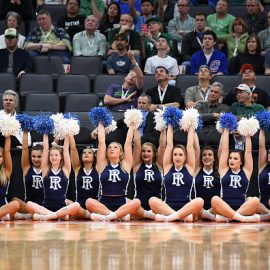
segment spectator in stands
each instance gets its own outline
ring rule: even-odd
[[[240,84],[239,86],[235,88],[235,93],[237,98],[237,102],[233,103],[230,110],[235,115],[239,117],[243,117],[250,118],[250,117],[255,115],[258,111],[262,111],[266,109],[260,104],[254,103],[251,101],[252,93],[248,85],[244,84]]]
[[[264,66],[265,70],[265,75],[270,75],[270,49],[268,49],[265,54],[264,56],[265,56]]]
[[[246,23],[244,22],[242,18],[237,18],[233,21],[232,26],[231,33],[224,36],[218,39],[219,42],[226,44],[227,49],[228,61],[229,62],[232,57],[236,57],[239,53],[243,53],[245,49],[246,43],[248,38],[247,27]]]
[[[120,17],[120,6],[115,2],[111,2],[108,7],[104,13],[102,18],[100,22],[99,29],[101,33],[105,35],[107,40],[108,40],[108,34],[111,30],[119,27]]]
[[[39,26],[34,28],[29,34],[26,38],[24,47],[29,52],[31,57],[39,55],[44,55],[59,56],[63,58],[65,64],[69,63],[70,59],[70,53],[72,49],[71,46],[70,39],[68,35],[64,29],[55,27],[52,24],[51,17],[49,12],[45,10],[40,10],[37,15],[37,21]]]
[[[76,34],[75,35],[73,41],[73,55],[76,56],[100,56],[105,57],[106,53],[107,44],[106,39],[106,37],[98,31],[97,32],[98,24],[98,19],[93,15],[89,15],[85,20],[85,30]]]
[[[3,20],[6,18],[8,12],[12,11],[17,13],[21,16],[23,21],[29,21],[33,19],[33,13],[34,15],[33,9],[33,5],[31,0],[1,0],[0,3],[0,19]]]
[[[120,5],[121,14],[130,14],[135,22],[136,19],[138,15],[139,17],[141,13],[141,1],[139,0],[113,0]]]
[[[9,28],[7,29],[6,29],[4,34],[6,47],[5,49],[0,49],[0,72],[7,73],[12,73],[17,77],[19,78],[23,73],[30,72],[32,67],[32,62],[29,53],[22,49],[18,48],[17,44],[18,42],[18,33],[16,29],[14,28]]]
[[[260,11],[260,0],[248,0],[246,1],[247,13],[243,18],[246,23],[248,27],[248,32],[251,34],[257,34],[262,30],[266,29],[268,27],[267,22],[267,17],[265,13]]]
[[[101,19],[105,10],[105,2],[102,0],[80,0],[81,4],[80,6],[80,10],[79,14],[82,15],[84,15],[86,17],[90,15],[94,15],[98,20],[102,20]]]
[[[177,40],[179,53],[181,53],[181,47],[183,36],[184,36],[189,32],[193,31],[195,27],[195,19],[189,15],[190,4],[190,0],[178,0],[178,8],[179,16],[176,17],[169,21],[168,27],[168,31],[175,40]]]
[[[3,103],[3,108],[5,113],[13,116],[16,117],[16,110],[18,106],[19,102],[19,97],[17,93],[15,91],[11,90],[6,90],[3,95],[2,99]],[[20,147],[22,144],[23,132],[21,129],[15,136],[11,136],[11,146],[14,147]],[[1,134],[0,139],[0,146],[3,147],[5,139]],[[28,145],[31,145],[31,137],[29,132],[28,137]]]
[[[270,110],[270,97],[267,91],[261,89],[256,86],[256,78],[255,71],[252,65],[250,64],[245,64],[241,67],[242,79],[242,83],[247,85],[249,86],[252,93],[252,101],[259,104],[263,105],[266,109]],[[228,105],[229,106],[233,105],[231,104],[237,101],[235,94],[233,90],[232,89],[224,99],[223,103]]]
[[[220,115],[220,113],[227,112],[229,111],[229,107],[227,105],[223,104],[220,102],[223,96],[223,86],[220,82],[215,82],[211,85],[209,93],[208,98],[205,102],[205,100],[198,101],[194,107],[198,110],[202,117],[203,123],[203,127],[201,131],[206,134],[208,134],[208,133],[216,128],[216,123],[219,119]]]
[[[235,18],[234,16],[228,13],[228,2],[225,0],[220,0],[217,2],[216,9],[216,13],[208,15],[207,18],[207,24],[210,29],[215,32],[218,38],[226,35],[230,33],[232,28],[232,23]]]
[[[21,23],[21,17],[18,13],[11,11],[7,13],[6,20],[7,28],[15,28],[18,32],[18,29]],[[18,42],[17,46],[20,48],[23,48],[23,45],[25,38],[26,37],[18,33]],[[0,35],[0,49],[2,49],[6,48],[5,39],[4,33],[3,35]]]
[[[261,48],[263,52],[264,50],[264,52],[269,49],[270,49],[270,10],[267,14],[267,18],[268,26],[266,29],[262,30],[258,33],[258,37],[259,37],[261,44]]]
[[[167,68],[163,66],[157,66],[155,72],[155,77],[157,84],[157,86],[147,90],[145,93],[151,97],[152,103],[150,107],[150,111],[152,112],[156,110],[157,109],[164,107],[173,106],[177,108],[183,108],[183,98],[181,94],[181,90],[175,86],[169,85],[169,81],[171,77]]]
[[[129,45],[127,37],[124,33],[120,33],[115,36],[114,41],[116,45],[116,49],[117,51],[110,55],[107,59],[107,72],[112,75],[115,74],[128,74],[133,68],[134,67],[132,62],[130,58],[130,54],[128,54],[128,49]],[[135,55],[134,57],[137,63],[139,61],[139,57]]]
[[[74,35],[84,30],[84,26],[85,16],[81,15],[79,15],[80,4],[80,0],[67,0],[67,2],[66,9],[67,13],[65,16],[61,17],[57,20],[57,27],[65,29],[65,30],[69,35],[70,39],[73,40]]]
[[[155,6],[155,11],[157,15],[158,19],[159,17],[163,25],[164,29],[168,29],[167,28],[169,21],[173,19],[174,17],[175,2],[172,0],[157,0]]]
[[[143,86],[143,74],[141,69],[135,58],[133,53],[129,50],[128,55],[134,67],[134,70],[128,73],[124,80],[123,85],[118,85],[114,84],[110,85],[106,92],[104,99],[104,104],[109,107],[110,110],[115,111],[130,109],[132,107],[136,107],[137,101],[137,96],[139,96]]]
[[[185,62],[181,64],[186,66],[186,73],[188,74],[190,70],[190,64],[191,56],[202,48],[203,33],[207,30],[206,23],[206,15],[203,13],[199,13],[195,15],[195,29],[192,31],[188,33],[183,37],[181,55],[181,60]]]
[[[211,71],[209,67],[205,65],[203,65],[199,68],[198,79],[198,85],[189,87],[185,92],[185,105],[188,109],[189,108],[196,106],[197,102],[202,101],[207,102],[210,91],[210,82],[212,77],[211,75]]]
[[[144,70],[145,74],[155,74],[156,72],[157,67],[161,66],[165,67],[168,71],[170,75],[170,80],[175,80],[177,75],[179,75],[179,70],[178,65],[176,59],[168,55],[169,45],[169,44],[165,36],[161,35],[158,39],[158,41],[156,45],[157,50],[157,54],[147,59]]]
[[[226,75],[228,74],[228,70],[227,61],[225,54],[218,50],[214,48],[217,38],[215,32],[214,32],[210,30],[206,30],[203,35],[203,49],[200,50],[191,56],[191,74],[198,74],[200,66],[205,65],[206,65],[210,68],[212,75]]]
[[[147,22],[150,18],[154,18],[157,16],[153,15],[154,7],[152,0],[142,0],[141,3],[141,16],[139,16],[136,18],[135,29],[139,33],[147,30]]]
[[[236,57],[232,57],[229,64],[229,69],[231,74],[236,74],[240,73],[240,70],[243,64],[247,63],[251,64],[254,68],[256,74],[264,74],[265,71],[264,66],[264,57],[261,53],[261,49],[259,37],[253,34],[247,38],[247,42],[246,44],[244,53],[239,53]]]
[[[124,33],[127,35],[130,46],[130,50],[135,54],[140,55],[141,46],[140,41],[140,37],[138,33],[132,29],[133,25],[133,19],[130,15],[126,14],[122,14],[120,18],[120,27],[113,30],[109,32],[108,39],[109,43],[111,47],[107,54],[108,56],[112,54],[115,50],[115,43],[113,43],[115,35],[119,33]]]
[[[39,8],[43,8],[44,5],[65,5],[67,4],[67,0],[37,0],[37,11]]]
[[[158,17],[154,17],[147,20],[147,28],[143,30],[140,34],[141,34],[142,50],[141,49],[143,58],[148,58],[157,54],[157,49],[156,47],[158,39],[161,35],[165,37],[168,40],[170,48],[170,52],[169,52],[172,57],[173,53],[173,45],[172,38],[169,33],[164,33],[163,31],[163,27],[159,18]]]

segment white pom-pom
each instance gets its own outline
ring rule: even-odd
[[[21,127],[19,122],[15,117],[5,113],[0,113],[0,130],[3,136],[7,137],[8,136],[15,136],[19,131]]]
[[[166,128],[166,124],[163,118],[164,111],[163,109],[159,109],[155,112],[154,113],[154,118],[155,124],[156,122],[155,129],[158,131],[160,131]]]
[[[219,121],[217,121],[216,124],[216,130],[220,133],[222,134],[223,132],[223,127],[222,129]]]
[[[241,118],[241,119],[238,123],[238,131],[240,135],[245,136],[254,136],[252,135],[256,134],[260,127],[259,122],[255,117],[252,117],[248,119],[246,118]]]
[[[80,128],[78,120],[74,118],[66,119],[67,118],[62,118],[62,120],[57,119],[59,120],[56,122],[55,129],[55,133],[59,138],[60,139],[64,139],[66,136],[71,134],[75,136],[75,135],[79,134]]]
[[[117,128],[117,124],[115,120],[112,120],[111,126],[110,124],[109,126],[105,128],[105,133],[108,134],[111,132],[115,131]]]
[[[61,123],[60,125],[61,121],[65,118],[64,117],[62,113],[57,113],[50,116],[50,117],[54,122],[55,123],[54,126],[54,136],[58,136],[60,140],[60,136],[62,140],[63,139],[58,132],[60,132],[61,128]]]
[[[184,111],[183,112],[183,116],[180,121],[180,126],[182,130],[187,131],[188,131],[190,127],[192,127],[196,130],[198,128],[199,120],[199,114],[198,110],[194,108],[191,108]]]
[[[125,111],[124,116],[124,122],[128,127],[132,124],[130,123],[134,123],[135,128],[138,129],[141,125],[143,121],[143,115],[141,111],[137,109],[129,109]]]

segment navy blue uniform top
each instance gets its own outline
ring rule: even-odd
[[[4,185],[0,185],[0,206],[2,206],[8,203],[7,202],[6,196],[9,183],[9,179],[8,182],[8,183]]]
[[[262,171],[259,176],[259,181],[260,199],[261,203],[267,207],[269,210],[269,206],[268,201],[270,198],[270,164],[267,164]]]
[[[168,173],[164,176],[165,194],[165,200],[168,205],[173,205],[177,203],[178,203],[181,208],[184,204],[185,204],[190,201],[190,197],[191,191],[193,184],[193,178],[188,171],[186,167],[182,167],[179,171],[173,165],[172,167]]]
[[[43,205],[47,208],[52,211],[56,211],[63,207],[64,206],[66,206],[65,199],[66,201],[66,194],[68,186],[69,179],[65,176],[63,171],[62,169],[56,172],[55,172],[51,169],[48,174],[48,175],[44,177],[43,181],[44,191],[44,198]]]
[[[144,163],[142,163],[139,168],[137,172],[134,175],[135,192],[135,196],[133,197],[140,199],[143,206],[144,202],[148,205],[148,201],[152,196],[156,197],[161,198],[161,191],[163,183],[163,179],[162,174],[158,167],[154,164],[150,164],[148,165]]]
[[[220,179],[214,171],[208,172],[206,171],[202,168],[199,172],[195,178],[195,183],[196,197],[201,197],[204,201],[204,208],[206,209],[210,209],[211,207],[211,201],[212,197],[216,196],[220,196],[221,187],[220,180]]]
[[[24,178],[25,194],[25,202],[31,201],[41,205],[43,201],[44,197],[44,191],[43,187],[42,174],[41,169],[39,173],[37,173],[37,170],[32,166],[31,165],[27,173]]]
[[[234,173],[230,168],[221,180],[221,198],[227,203],[235,210],[236,210],[245,202],[246,198],[246,193],[248,188],[249,182],[242,168],[239,172],[240,173]]]
[[[97,200],[98,199],[99,187],[99,177],[97,172],[95,168],[93,168],[87,173],[86,169],[83,167],[81,167],[76,178],[76,201],[83,207],[85,207],[85,202],[87,198],[92,198]]]
[[[126,196],[127,194],[127,188],[129,181],[130,177],[129,173],[123,171],[121,168],[120,164],[113,166],[109,163],[105,168],[100,175],[100,194],[103,196],[109,196],[113,195]]]

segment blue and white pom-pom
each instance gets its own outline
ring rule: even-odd
[[[108,109],[105,107],[94,107],[88,114],[88,116],[92,124],[95,128],[98,127],[99,123],[102,123],[105,128],[112,124],[112,120],[113,120],[112,116]]]
[[[26,114],[18,114],[17,113],[16,118],[20,123],[21,127],[22,130],[31,131],[33,130],[34,121],[34,117]]]
[[[15,117],[5,113],[0,113],[0,131],[4,137],[11,136],[15,136],[19,131],[21,127],[19,122]]]
[[[246,118],[241,118],[241,119],[238,123],[238,131],[240,135],[245,136],[252,136],[257,133],[257,132],[260,128],[259,121],[254,117],[252,117],[248,119]]]
[[[156,109],[158,110],[154,112],[154,122],[156,123],[155,128],[158,131],[163,131],[161,130],[166,129],[166,124],[163,117],[164,111],[163,109]]]
[[[130,127],[131,123],[134,123],[135,128],[138,129],[141,125],[143,121],[143,115],[141,111],[137,109],[129,109],[124,112],[124,123],[128,126],[126,127]]]
[[[259,122],[260,126],[260,128],[266,131],[270,130],[270,112],[268,111],[261,111],[256,113],[256,117]]]
[[[196,130],[202,126],[202,121],[200,117],[200,115],[197,109],[193,108],[186,109],[188,110],[183,111],[183,116],[181,120],[180,121],[180,126],[182,130],[187,131],[192,127],[195,131]]]
[[[237,122],[237,117],[231,113],[222,113],[220,116],[220,118],[216,125],[216,128],[218,132],[222,133],[225,128],[232,132],[236,130],[237,130],[238,123]]]
[[[166,124],[166,126],[171,125],[175,128],[179,126],[179,123],[183,115],[183,113],[180,109],[173,107],[166,107],[164,111],[163,118],[163,119]]]
[[[112,120],[111,126],[110,124],[109,126],[105,128],[105,133],[108,134],[116,130],[117,128],[117,124],[115,120]]]
[[[42,114],[37,115],[34,119],[34,130],[41,134],[53,134],[55,129],[54,122],[52,118],[50,116],[52,115],[48,114],[40,113]]]

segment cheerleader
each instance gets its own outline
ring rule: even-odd
[[[232,220],[236,220],[242,222],[256,222],[260,221],[259,215],[255,215],[259,203],[259,199],[255,197],[246,198],[246,194],[253,169],[253,162],[252,153],[251,138],[248,134],[246,137],[244,156],[242,151],[234,150],[229,153],[229,131],[226,127],[222,134],[220,145],[219,173],[221,181],[221,197],[217,196],[214,196],[211,201],[213,211],[216,215],[216,222],[228,222]]]
[[[100,201],[91,198],[87,199],[86,204],[88,211],[92,213],[90,219],[100,221],[106,220],[107,221],[119,219],[127,221],[130,219],[130,214],[136,214],[141,205],[139,200],[135,199],[128,201],[126,197],[127,193],[127,189],[130,177],[130,173],[133,161],[132,154],[132,141],[134,130],[134,124],[130,125],[127,135],[123,151],[121,144],[114,142],[110,143],[106,150],[105,137],[105,131],[104,126],[100,123],[98,126],[98,141],[97,162],[96,166],[100,181]]]
[[[169,124],[167,132],[167,143],[164,155],[163,164],[165,195],[165,201],[155,197],[153,197],[148,201],[152,210],[156,214],[155,221],[172,221],[179,220],[191,221],[196,220],[203,207],[203,200],[200,198],[196,198],[190,201],[190,197],[193,183],[193,178],[195,175],[195,163],[194,140],[194,128],[188,128],[187,146],[186,148],[182,145],[177,145],[173,146],[173,127]]]

